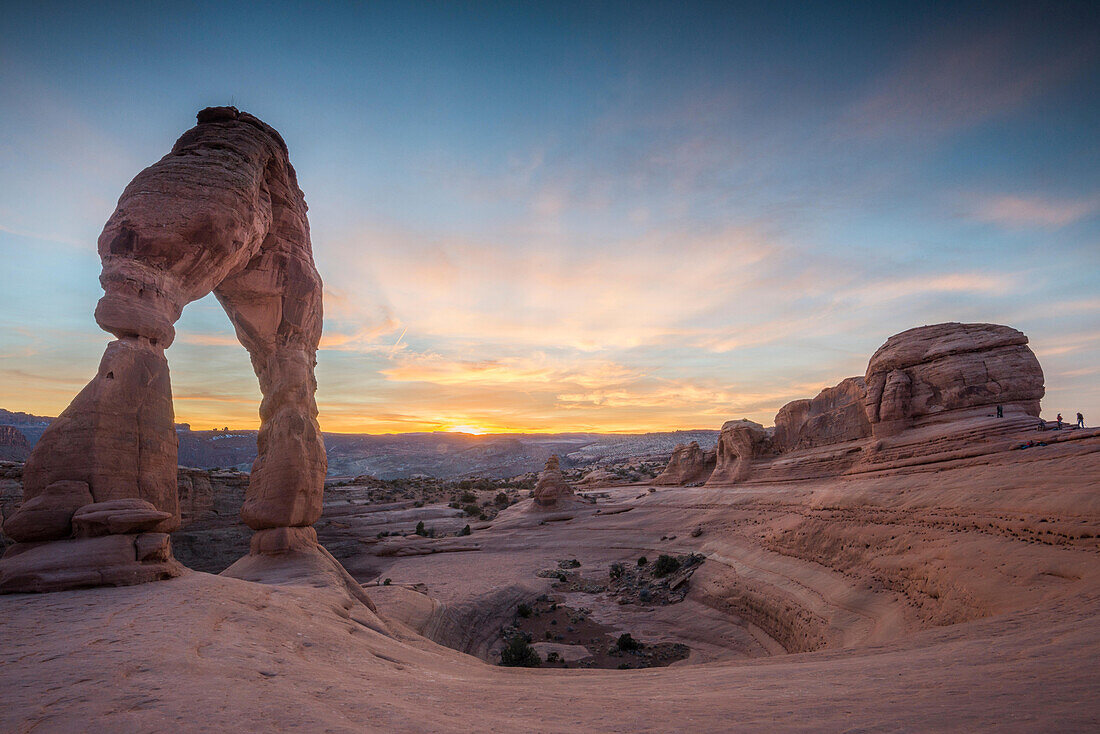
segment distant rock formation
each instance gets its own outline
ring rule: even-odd
[[[573,495],[573,488],[565,481],[560,469],[558,455],[552,455],[547,460],[543,470],[540,474],[537,484],[532,494],[536,506],[545,508],[554,506],[562,499]]]
[[[815,398],[794,401],[783,406],[775,416],[775,430],[771,445],[776,451],[781,452],[845,442],[870,437],[871,426],[864,408],[865,386],[863,377],[849,377],[837,385],[823,390]]]
[[[30,453],[31,449],[30,445],[23,433],[13,426],[6,426],[0,425],[0,461],[24,461]]]
[[[46,591],[94,583],[139,583],[177,573],[166,534],[180,525],[177,491],[177,445],[168,368],[164,353],[175,337],[174,324],[187,304],[215,292],[251,357],[263,396],[257,455],[241,516],[254,531],[252,551],[264,554],[317,546],[312,524],[320,517],[326,458],[316,417],[314,365],[322,324],[321,281],[313,262],[305,202],[281,136],[263,121],[229,106],[200,111],[197,126],[185,133],[165,157],[137,175],[124,192],[98,240],[104,292],[94,314],[100,327],[118,337],[107,348],[96,376],[41,436],[24,466],[24,506],[5,522],[5,533],[18,541],[0,561],[0,591]],[[107,522],[107,536],[69,540],[74,516],[86,505],[121,501],[148,503],[141,523]],[[77,566],[77,555],[88,573],[68,573],[66,564]]]
[[[1038,417],[1045,390],[1043,371],[1024,334],[1008,326],[988,324],[945,323],[911,329],[892,336],[871,357],[866,374],[865,410],[875,438],[894,435],[916,425],[988,415],[999,405],[1007,418],[1011,415]]]
[[[674,448],[668,464],[661,474],[654,480],[654,484],[666,486],[683,486],[689,484],[705,482],[714,470],[717,462],[717,449],[705,450],[701,449],[698,442],[693,441],[685,444],[681,443]]]
[[[717,446],[716,465],[705,485],[709,486],[719,486],[732,484],[746,480],[751,474],[753,460],[762,457],[770,451],[770,437],[768,431],[761,425],[752,421],[741,419],[726,422],[722,427]]]
[[[625,483],[626,480],[613,472],[602,469],[596,469],[585,474],[578,484],[586,487],[605,486],[620,483]]]

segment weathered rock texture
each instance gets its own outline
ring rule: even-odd
[[[1038,416],[1044,389],[1043,372],[1024,334],[1008,326],[985,324],[944,323],[907,330],[891,337],[872,355],[865,377],[866,384],[865,409],[875,437],[891,436],[916,425],[990,414],[999,404],[1006,415]]]
[[[693,441],[685,444],[679,444],[674,448],[668,464],[661,474],[655,479],[654,484],[668,486],[682,486],[688,484],[706,482],[715,468],[717,460],[717,449],[705,450],[701,449],[698,442]]]
[[[537,484],[532,494],[536,506],[543,507],[555,506],[562,498],[573,495],[573,488],[565,481],[561,471],[557,455],[552,455],[547,461],[543,470],[540,474]]]
[[[14,426],[0,426],[0,461],[24,461],[30,453],[31,447],[25,436]]]
[[[744,419],[726,422],[722,427],[717,446],[716,465],[707,482],[707,486],[734,484],[748,479],[752,472],[752,461],[765,455],[770,451],[770,438],[767,430],[758,423]]]
[[[151,529],[163,534],[179,526],[180,514],[177,493],[177,447],[168,368],[163,352],[175,338],[174,325],[185,305],[214,291],[233,323],[239,340],[248,350],[263,393],[257,455],[241,516],[253,530],[275,533],[253,549],[282,548],[289,540],[307,545],[315,535],[285,528],[307,528],[320,517],[326,458],[316,417],[314,365],[322,324],[321,281],[313,262],[305,202],[283,141],[275,130],[247,113],[228,107],[201,110],[197,125],[182,136],[167,156],[137,175],[124,192],[98,241],[104,292],[94,314],[100,327],[119,338],[107,346],[98,374],[41,436],[23,470],[26,507],[62,482],[85,482],[95,504],[127,499],[145,501],[161,519]],[[52,515],[50,522],[24,522],[21,509],[6,525],[7,534],[19,541],[60,540],[66,537],[65,524]],[[54,586],[36,582],[35,591]]]
[[[871,436],[871,428],[864,406],[865,387],[863,377],[852,377],[841,381],[838,385],[822,390],[815,398],[794,401],[783,406],[775,416],[775,429],[772,441],[773,448],[780,452],[828,445],[865,438]]]

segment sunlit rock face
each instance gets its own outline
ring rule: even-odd
[[[573,488],[564,480],[557,455],[552,455],[547,461],[540,475],[532,496],[537,507],[552,507],[564,498],[573,495]]]
[[[865,386],[863,377],[851,377],[842,381],[836,386],[824,389],[815,398],[794,401],[783,406],[775,417],[775,430],[772,442],[774,450],[782,452],[827,445],[865,438],[871,436],[871,427],[864,408]]]
[[[97,324],[118,338],[108,345],[96,376],[42,435],[24,467],[24,506],[4,526],[16,541],[68,541],[74,515],[72,481],[85,484],[93,504],[131,499],[149,504],[139,531],[164,534],[180,526],[177,490],[177,448],[168,365],[163,351],[174,341],[174,325],[185,305],[213,292],[224,307],[249,354],[262,391],[258,451],[241,517],[255,530],[274,535],[253,545],[266,553],[310,544],[310,532],[284,532],[285,528],[305,528],[320,518],[326,458],[316,417],[314,365],[322,324],[322,283],[313,262],[305,202],[283,140],[274,129],[252,116],[227,106],[200,111],[197,126],[185,133],[164,158],[138,174],[125,190],[99,239],[104,294],[95,311]],[[19,582],[8,581],[4,590],[51,590],[65,585],[45,577],[34,580],[33,556],[42,558],[45,575],[57,567],[58,550],[21,557]],[[155,574],[104,573],[104,579],[132,578],[139,581],[172,573],[167,537],[144,559],[158,566]],[[142,564],[141,552],[122,553],[124,543],[102,557],[105,563]],[[42,496],[50,496],[42,522],[29,522],[20,516]],[[115,521],[104,535],[134,535],[138,529]],[[10,555],[23,553],[17,544],[0,563],[0,584]],[[72,511],[66,523],[57,513]]]
[[[677,444],[673,451],[668,464],[659,476],[655,479],[654,484],[669,486],[681,486],[689,484],[705,482],[714,470],[717,458],[717,449],[707,450],[702,450],[697,442]]]
[[[762,457],[770,451],[771,440],[767,430],[759,424],[747,419],[727,421],[722,427],[716,450],[716,465],[707,482],[706,486],[720,486],[733,484],[747,480],[752,475],[752,463],[754,459]]]
[[[864,407],[875,438],[894,435],[908,428],[934,422],[989,415],[1000,405],[1005,416],[1038,416],[1045,389],[1043,372],[1023,333],[1006,325],[944,323],[907,330],[891,337],[872,356],[865,375],[866,389]]]

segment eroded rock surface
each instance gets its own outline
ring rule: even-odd
[[[752,472],[752,461],[763,456],[770,450],[770,438],[767,430],[759,424],[746,419],[727,421],[722,427],[717,446],[716,465],[707,482],[707,486],[734,484],[748,479]]]
[[[865,438],[871,436],[871,427],[864,408],[865,386],[863,377],[849,377],[837,385],[823,390],[815,398],[794,401],[783,406],[775,416],[775,430],[772,443],[775,450],[781,452],[845,442]]]
[[[177,490],[177,446],[168,367],[163,351],[174,341],[174,325],[185,305],[214,291],[249,353],[263,393],[257,455],[241,516],[254,531],[277,531],[272,537],[307,540],[311,533],[278,529],[308,527],[320,517],[326,458],[316,417],[314,365],[322,324],[321,281],[313,262],[305,202],[283,140],[275,130],[253,116],[230,107],[208,108],[198,114],[198,125],[181,136],[169,154],[137,175],[123,193],[99,240],[104,295],[96,309],[97,324],[118,338],[108,345],[97,375],[43,434],[24,466],[24,507],[5,523],[19,530],[32,527],[37,540],[64,540],[69,534],[59,516],[50,522],[30,522],[21,514],[42,511],[33,501],[61,482],[85,482],[94,504],[129,502],[130,523],[109,515],[97,529],[132,538],[138,529],[167,533],[181,524]],[[37,557],[48,567],[69,543],[49,552],[12,547],[0,565],[19,555],[22,568]],[[286,545],[270,540],[254,545],[254,551]],[[39,579],[28,590],[59,588]],[[19,590],[9,575],[6,590]],[[149,573],[131,576],[144,581]]]
[[[0,425],[0,461],[23,461],[29,455],[31,448],[25,436],[16,427]]]
[[[1008,326],[989,324],[945,323],[911,329],[892,336],[872,355],[865,377],[866,384],[865,409],[875,437],[894,435],[910,427],[927,423],[990,414],[1000,405],[1005,415],[1037,417],[1045,390],[1043,372],[1024,334]]]
[[[547,461],[543,470],[539,476],[538,482],[532,494],[536,507],[551,507],[557,504],[561,499],[573,495],[573,488],[565,481],[561,471],[557,455],[552,455]]]
[[[684,444],[678,444],[673,451],[668,464],[661,474],[654,480],[654,484],[668,486],[679,486],[704,482],[708,479],[715,468],[717,460],[717,449],[707,450],[701,449],[697,441]]]

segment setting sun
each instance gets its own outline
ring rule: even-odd
[[[477,435],[483,435],[489,432],[486,429],[472,425],[456,425],[448,428],[446,432],[463,433]]]

